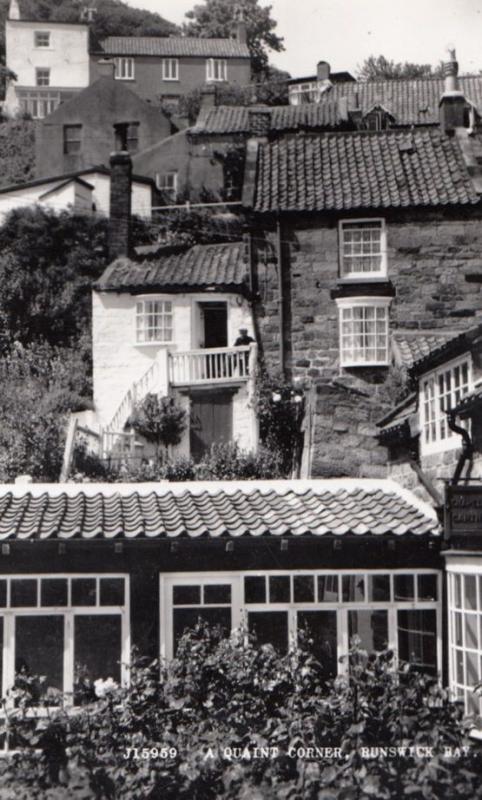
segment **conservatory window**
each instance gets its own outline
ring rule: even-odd
[[[136,340],[137,344],[150,344],[171,342],[173,338],[173,308],[172,301],[147,298],[136,301]]]
[[[464,564],[455,565],[448,565],[449,638],[450,654],[449,668],[451,688],[455,699],[463,702],[467,714],[473,714],[482,717],[482,696],[473,689],[482,682],[482,567]],[[482,720],[478,720],[479,728]]]
[[[365,279],[373,277],[385,277],[387,273],[386,250],[386,234],[385,223],[383,219],[369,219],[361,220],[339,221],[340,268],[341,278],[350,278]]]
[[[389,310],[390,298],[386,297],[377,298],[367,297],[360,298],[348,298],[338,299],[340,334],[340,363],[342,367],[371,366],[386,366],[389,362]]]
[[[461,437],[449,429],[446,411],[455,407],[472,388],[472,367],[470,355],[466,355],[427,374],[420,381],[420,408],[422,432],[421,439],[421,449],[423,454],[461,446]]]

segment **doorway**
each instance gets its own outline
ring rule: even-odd
[[[227,302],[204,302],[200,303],[201,311],[203,340],[205,348],[219,348],[228,346],[228,336],[227,323],[228,319],[227,306]]]
[[[190,437],[190,454],[194,461],[198,463],[210,449],[213,444],[227,443],[232,440],[233,426],[233,414],[232,391],[212,391],[208,392],[197,392],[191,396]]]

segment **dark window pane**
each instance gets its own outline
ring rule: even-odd
[[[7,581],[1,578],[0,583],[0,607],[6,607],[7,603]]]
[[[361,647],[369,652],[380,651],[386,648],[388,643],[388,612],[384,610],[354,610],[348,612],[348,621],[349,635],[350,641],[353,636],[357,635],[361,641]]]
[[[64,620],[62,616],[51,615],[47,616],[18,616],[15,621],[15,673],[25,673],[31,676],[46,676],[45,688],[53,688],[63,692],[63,661],[64,639]]]
[[[433,574],[426,575],[418,575],[418,596],[420,600],[437,600],[437,575]]]
[[[414,599],[414,575],[404,574],[403,575],[394,575],[394,599],[397,601],[405,601]]]
[[[464,607],[467,609],[474,610],[477,608],[476,591],[476,577],[473,575],[465,575],[464,580]]]
[[[77,606],[91,606],[96,604],[96,580],[89,578],[81,578],[77,579],[72,579],[71,585],[72,597],[72,605]]]
[[[269,597],[271,603],[286,602],[290,602],[290,576],[269,576]]]
[[[124,578],[100,578],[100,605],[113,605],[120,606],[124,605],[125,600],[124,593]]]
[[[294,602],[314,602],[314,576],[294,576]]]
[[[336,611],[300,611],[297,616],[298,624],[298,631],[306,631],[313,643],[312,647],[313,653],[322,666],[323,681],[336,677],[337,673],[337,626]]]
[[[67,606],[68,602],[68,588],[66,579],[49,578],[49,579],[41,579],[41,606]]]
[[[11,607],[35,607],[37,604],[37,581],[30,579],[13,579],[11,582]]]
[[[217,604],[231,604],[231,586],[228,584],[224,585],[216,585],[208,585],[204,587],[204,603],[208,605]]]
[[[257,645],[272,644],[275,649],[282,653],[286,653],[288,649],[288,614],[284,611],[260,611],[258,612],[248,612],[248,631],[256,636]]]
[[[343,601],[347,602],[362,601],[366,600],[364,591],[365,579],[363,575],[344,575],[342,578]]]
[[[372,575],[368,577],[368,599],[373,602],[388,601],[390,600],[390,575]]]
[[[116,682],[120,682],[121,638],[121,615],[79,615],[74,616],[74,661],[76,678],[80,675],[92,682],[98,679],[113,678]]]
[[[0,616],[0,695],[1,695],[3,683],[3,655],[4,633],[4,620],[3,616]],[[1,743],[0,748],[1,750]]]
[[[318,576],[318,602],[338,602],[339,598],[338,587],[338,576],[336,575]]]
[[[174,652],[176,652],[179,641],[185,631],[194,627],[199,622],[205,622],[211,626],[220,625],[223,629],[227,637],[231,630],[231,608],[186,608],[173,610],[173,626]]]
[[[245,588],[245,603],[266,603],[266,581],[265,577],[253,576],[245,578],[244,582]]]
[[[201,587],[198,585],[177,585],[173,587],[173,605],[199,605],[201,601]]]
[[[437,668],[436,629],[436,610],[399,610],[397,614],[398,618],[398,637],[399,657],[402,661],[409,662],[415,665],[422,671],[434,674]]]

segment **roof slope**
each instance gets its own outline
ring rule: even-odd
[[[180,537],[196,538],[282,536],[364,535],[440,534],[439,527],[434,510],[393,481],[338,480],[195,484],[169,485],[115,485],[57,486],[3,487],[0,496],[0,539],[37,540],[60,539],[170,539]]]
[[[450,339],[457,335],[452,331],[442,331],[431,333],[418,331],[414,332],[395,331],[392,335],[393,344],[397,354],[399,363],[407,369],[411,368],[416,362],[427,356],[434,350],[443,345]]]
[[[169,288],[181,290],[188,288],[212,286],[219,287],[236,287],[247,286],[248,267],[245,258],[245,249],[242,241],[233,243],[197,245],[181,252],[169,251],[156,257],[139,262],[123,257],[116,260],[107,268],[94,287],[101,291],[134,291],[142,289],[163,290]]]
[[[379,104],[392,115],[398,125],[410,125],[439,124],[439,103],[444,90],[444,78],[424,78],[410,80],[404,79],[380,81],[354,82],[345,82],[335,83],[329,91],[321,95],[321,104],[346,98],[349,110],[361,109],[363,115]],[[482,108],[482,75],[477,76],[458,76],[459,85],[465,96],[480,112]]]
[[[258,164],[253,208],[261,212],[282,210],[311,211],[336,211],[365,208],[401,208],[415,206],[440,206],[477,203],[478,197],[471,182],[458,142],[434,129],[427,128],[408,131],[393,131],[342,133],[328,133],[315,137],[302,137],[261,145],[258,152]]]
[[[217,135],[228,134],[249,134],[250,130],[249,119],[249,111],[269,111],[271,115],[271,130],[279,132],[291,130],[304,130],[326,128],[332,128],[348,120],[346,105],[333,102],[327,102],[323,104],[312,104],[272,106],[219,106],[202,110],[194,127],[189,131],[193,134]]]
[[[248,46],[239,42],[233,38],[218,38],[180,37],[110,36],[101,42],[102,51],[108,55],[148,56],[187,57],[228,57],[249,58],[250,54]]]

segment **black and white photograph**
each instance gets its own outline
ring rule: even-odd
[[[0,0],[0,800],[482,800],[482,0],[126,0]]]

